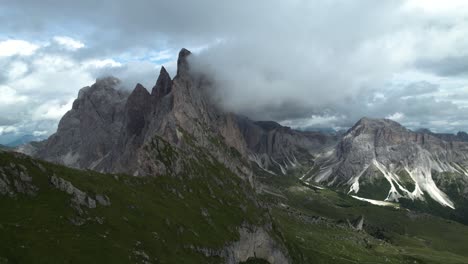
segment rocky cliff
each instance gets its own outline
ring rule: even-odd
[[[338,136],[334,135],[316,132],[308,132],[295,130],[272,121],[260,121],[254,122],[245,117],[238,116],[237,121],[238,123],[249,152],[249,158],[261,168],[269,173],[276,174],[286,175],[290,169],[309,165],[315,155],[323,149],[328,147],[336,143]]]
[[[242,158],[247,156],[248,151],[234,115],[220,110],[212,103],[207,92],[212,84],[206,76],[192,73],[188,60],[191,52],[183,48],[179,54],[177,75],[172,80],[163,66],[151,93],[139,83],[130,94],[122,91],[118,88],[120,81],[113,77],[99,79],[92,86],[81,89],[72,109],[62,118],[56,133],[33,149],[23,148],[27,153],[36,157],[75,168],[89,169],[105,172],[122,172],[134,175],[144,175],[167,172],[167,164],[163,164],[148,153],[148,146],[160,140],[186,150],[199,147],[209,150],[210,154],[241,176],[248,178],[252,175]],[[170,171],[177,171],[182,165],[175,160],[171,165]]]

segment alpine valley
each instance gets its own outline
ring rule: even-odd
[[[114,77],[100,78],[93,85],[81,89],[72,107],[60,121],[57,132],[44,141],[29,143],[16,148],[0,147],[0,263],[230,263],[468,263],[468,134],[461,132],[456,135],[433,133],[427,130],[412,131],[391,120],[363,118],[346,132],[315,132],[295,130],[271,121],[253,121],[246,117],[226,112],[211,100],[210,92],[217,86],[208,76],[192,71],[190,65],[191,51],[183,49],[179,53],[176,76],[172,79],[163,67],[154,86],[149,90],[138,83],[131,93],[120,89],[121,81]]]

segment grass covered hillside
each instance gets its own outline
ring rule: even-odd
[[[0,152],[0,238],[0,263],[223,263],[229,256],[228,247],[235,248],[234,241],[239,240],[239,228],[253,228],[268,226],[267,212],[258,206],[249,186],[219,163],[209,162],[194,164],[193,169],[199,171],[198,175],[145,177],[100,174],[92,171],[82,171],[35,160],[19,154]]]
[[[10,152],[0,152],[0,237],[0,263],[274,263],[266,258],[276,252],[284,252],[286,262],[297,263],[468,263],[468,226],[449,220],[395,206],[386,207],[373,205],[332,190],[319,188],[302,182],[293,173],[289,176],[275,176],[261,170],[255,171],[257,185],[255,189],[201,151],[195,163],[187,159],[187,174],[148,177],[102,174],[91,171],[81,171],[37,160]],[[177,149],[165,149],[169,153],[177,153]],[[283,263],[274,257],[275,263]]]
[[[468,252],[466,248],[468,241],[468,227],[458,222],[411,210],[401,207],[396,204],[392,206],[379,206],[355,199],[343,193],[320,187],[315,187],[301,181],[293,175],[285,177],[268,174],[259,170],[257,173],[265,191],[261,198],[271,205],[271,214],[274,220],[276,232],[280,234],[287,245],[294,263],[452,263],[468,263]],[[359,226],[359,219],[363,219],[362,226]]]

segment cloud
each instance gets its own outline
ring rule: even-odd
[[[23,40],[12,39],[8,39],[0,42],[0,57],[5,57],[18,55],[21,56],[28,56],[33,54],[39,47],[39,46]]]
[[[0,19],[2,26],[0,49],[0,67],[7,70],[0,71],[0,85],[9,87],[10,101],[16,100],[15,107],[0,106],[0,114],[12,117],[1,122],[10,123],[15,119],[18,129],[32,131],[52,131],[59,116],[77,94],[78,89],[93,82],[95,78],[105,75],[113,75],[123,79],[124,89],[132,89],[138,81],[149,89],[154,85],[161,65],[165,65],[173,77],[177,51],[184,46],[196,53],[191,59],[192,69],[211,74],[217,87],[212,92],[213,98],[226,109],[258,119],[272,119],[295,127],[349,127],[362,116],[391,117],[411,127],[425,126],[441,131],[468,130],[468,122],[464,114],[468,105],[466,66],[468,38],[468,6],[465,1],[457,0],[441,3],[436,0],[379,1],[371,0],[344,1],[330,0],[303,1],[299,0],[220,1],[210,0],[139,1],[107,0],[98,2],[87,0],[70,2],[54,0],[43,2],[24,0],[3,3]],[[36,125],[24,125],[23,121],[29,121]]]
[[[132,89],[137,82],[142,82],[151,87],[156,81],[156,75],[159,70],[158,65],[148,62],[133,61],[130,56],[125,64],[119,62],[112,58],[95,56],[91,58],[84,56],[76,56],[83,42],[76,40],[68,41],[72,39],[59,39],[55,37],[47,41],[34,43],[26,42],[35,47],[34,53],[19,53],[9,56],[0,57],[0,64],[3,69],[0,73],[0,115],[0,142],[6,143],[26,134],[33,134],[49,135],[55,131],[59,120],[70,109],[79,89],[92,84],[96,78],[106,75],[113,74],[123,79],[124,89]],[[51,45],[57,41],[62,41],[61,45]]]
[[[57,36],[53,38],[54,41],[65,48],[66,49],[73,51],[80,49],[85,47],[85,44],[81,42],[70,37],[64,36]]]
[[[396,121],[397,121],[397,122],[402,120],[405,116],[403,113],[399,112],[396,112],[392,114],[387,116],[386,118],[389,119]]]

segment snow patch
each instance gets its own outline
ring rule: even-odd
[[[382,201],[378,200],[368,199],[360,197],[353,195],[350,196],[358,200],[364,201],[370,203],[374,205],[383,206],[388,206],[397,208],[399,206],[394,203],[386,201]]]

